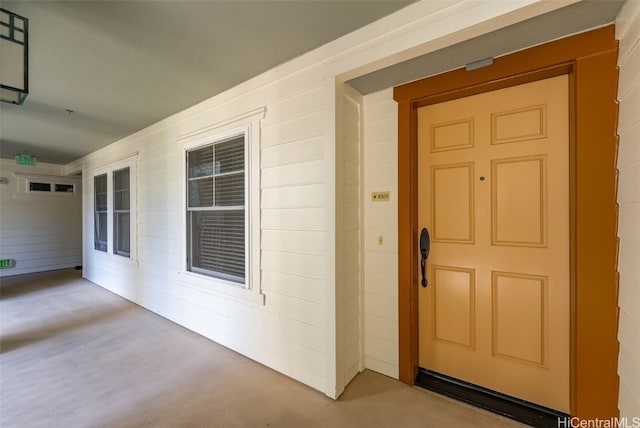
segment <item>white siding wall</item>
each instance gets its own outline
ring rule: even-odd
[[[419,1],[392,15],[271,70],[232,89],[66,166],[72,172],[82,167],[84,180],[84,273],[87,278],[151,310],[336,398],[357,368],[362,370],[362,328],[357,328],[363,297],[357,297],[358,274],[355,259],[364,250],[364,310],[366,367],[398,377],[397,314],[397,230],[396,113],[390,90],[365,99],[365,157],[355,161],[356,140],[349,136],[340,148],[340,132],[356,132],[356,119],[339,115],[341,109],[348,115],[360,101],[354,94],[348,102],[337,96],[343,80],[457,43],[560,7],[562,3],[537,0],[480,2],[471,6],[466,1],[450,0],[442,2]],[[191,285],[183,271],[185,239],[184,188],[184,152],[180,137],[266,106],[266,115],[261,125],[260,172],[261,287],[266,299],[264,305]],[[137,255],[132,261],[93,250],[93,172],[137,152]],[[371,190],[390,190],[392,201],[372,204],[369,197]],[[359,207],[352,196],[358,186],[365,191]],[[361,228],[364,208],[364,238],[356,236],[355,229]],[[365,169],[356,187],[355,176],[359,165]]]
[[[328,391],[326,337],[333,334],[327,332],[326,290],[333,283],[325,278],[325,250],[327,213],[325,206],[327,168],[325,128],[326,124],[326,100],[320,66],[313,66],[285,78],[276,80],[256,90],[216,103],[209,103],[206,108],[184,115],[178,120],[171,118],[84,158],[85,238],[84,242],[86,278],[205,336],[320,390]],[[184,147],[176,140],[181,136],[263,106],[268,110],[261,124],[261,283],[265,301],[263,305],[192,286],[184,273],[185,224],[184,219]],[[137,151],[137,260],[132,260],[96,251],[93,247],[93,175],[103,167]]]
[[[398,302],[397,195],[397,105],[393,99],[392,88],[364,97],[364,239],[365,347],[365,367],[398,379]],[[390,202],[371,202],[372,191],[390,191]],[[382,244],[378,243],[382,236]]]
[[[82,226],[81,193],[80,178],[63,177],[63,166],[50,164],[39,163],[35,166],[19,166],[14,160],[0,159],[0,176],[8,179],[8,184],[0,184],[0,259],[15,259],[15,268],[0,270],[0,276],[6,276],[73,267],[82,264],[81,238]],[[52,181],[77,185],[75,196],[70,194],[53,194],[38,192],[26,192],[28,178],[38,181]]]
[[[622,10],[616,22],[617,37],[620,41],[619,62],[620,69],[618,98],[620,102],[618,132],[620,137],[618,159],[619,178],[618,185],[619,221],[618,232],[620,240],[619,259],[620,284],[619,295],[620,316],[618,337],[620,342],[619,365],[620,385],[619,408],[622,416],[633,417],[640,417],[640,176],[640,2],[628,1]]]

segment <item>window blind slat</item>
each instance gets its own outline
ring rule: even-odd
[[[130,256],[130,168],[128,167],[113,172],[113,202],[114,206],[113,223],[113,253],[126,257]]]
[[[114,189],[114,210],[129,210],[130,206],[130,171],[128,167],[120,170],[114,171],[113,175]]]
[[[95,207],[96,211],[107,211],[107,174],[103,174],[95,177],[94,178]]]
[[[191,151],[188,154],[188,178],[194,178],[213,175],[213,150],[211,146],[200,149]]]
[[[114,214],[114,253],[125,256],[130,256],[130,216],[129,212],[119,212]]]
[[[244,210],[235,210],[231,211],[199,211],[190,213],[192,234],[192,258],[191,265],[197,268],[204,269],[244,279],[245,275],[244,226]]]
[[[94,177],[94,249],[101,251],[107,251],[107,174],[102,174]]]
[[[212,177],[208,177],[195,180],[189,181],[189,207],[213,207],[214,187],[214,183]]]
[[[244,282],[245,278],[245,139],[242,135],[187,152],[188,209],[189,261],[189,269],[225,279]]]
[[[215,156],[215,173],[220,174],[229,172],[242,171],[244,168],[244,137],[239,137],[228,141],[217,144],[214,146]]]
[[[94,249],[102,251],[107,251],[107,243],[106,239],[107,233],[107,212],[96,212],[94,216]]]
[[[215,178],[215,200],[216,206],[244,205],[244,174],[240,174],[237,174],[220,177]]]

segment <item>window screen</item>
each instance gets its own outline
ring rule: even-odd
[[[51,190],[51,183],[37,182],[29,182],[29,190],[32,191],[37,191],[50,192]]]
[[[55,192],[60,192],[71,193],[75,192],[75,186],[72,184],[62,184],[56,183],[55,186]]]
[[[130,257],[130,169],[127,167],[113,172],[113,202],[114,206],[113,213],[113,252],[118,255]]]
[[[245,139],[243,135],[187,152],[187,186],[188,270],[240,283],[245,282],[245,236],[246,232],[245,211]]]
[[[95,197],[94,204],[94,246],[96,250],[107,252],[107,175],[105,174],[94,177],[94,193]]]

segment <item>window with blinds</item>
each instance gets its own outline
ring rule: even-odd
[[[245,261],[246,212],[245,193],[246,174],[245,167],[245,134],[195,149],[187,152],[187,218],[188,240],[188,270],[230,281],[245,284]]]
[[[99,251],[121,256],[118,262],[126,263],[124,259],[135,260],[137,256],[136,245],[136,173],[137,169],[136,164],[137,154],[99,168],[92,173],[94,184],[94,248]],[[56,191],[69,192],[68,188],[61,187],[56,183]]]
[[[107,252],[107,174],[103,174],[94,177],[94,248],[97,250]]]
[[[113,253],[121,256],[130,257],[130,168],[126,167],[113,172]]]

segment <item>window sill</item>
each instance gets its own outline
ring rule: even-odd
[[[107,261],[116,264],[124,266],[132,266],[139,267],[137,258],[120,256],[116,254],[113,254],[93,248],[93,254],[98,257],[103,258]]]
[[[265,304],[265,295],[259,291],[243,287],[234,283],[211,277],[183,270],[180,274],[180,281],[181,285],[223,298],[233,300],[253,303],[261,306]]]

